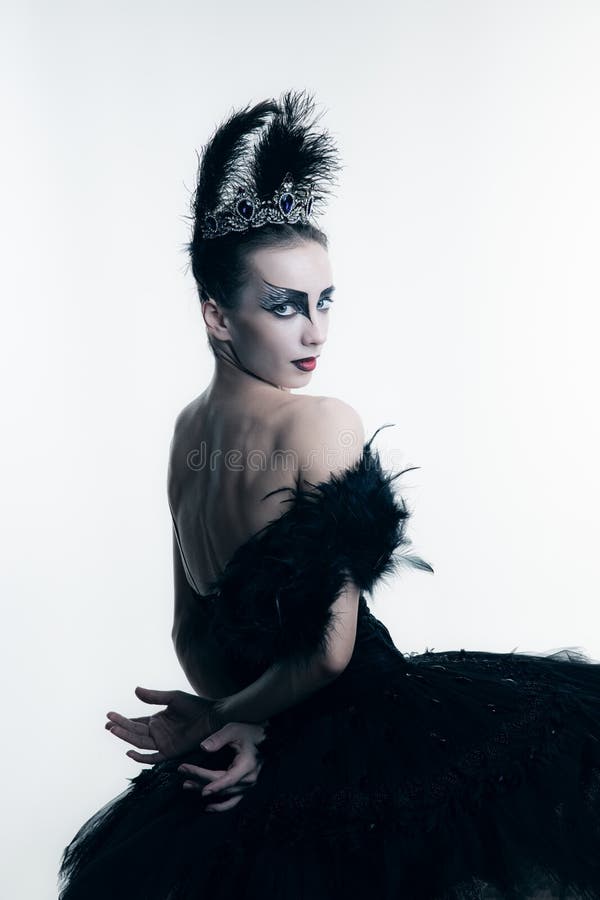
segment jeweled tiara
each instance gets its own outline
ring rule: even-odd
[[[273,194],[272,198],[266,199],[259,198],[250,190],[244,187],[238,187],[236,195],[233,201],[222,205],[206,214],[202,219],[201,231],[203,238],[211,238],[221,236],[231,232],[242,232],[254,227],[259,227],[269,222],[280,223],[306,223],[311,215],[314,198],[311,185],[305,188],[294,188],[293,176],[287,172],[280,187]]]

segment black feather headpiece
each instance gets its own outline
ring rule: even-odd
[[[308,222],[311,216],[320,212],[325,196],[330,193],[341,166],[337,149],[330,133],[315,126],[323,113],[315,114],[314,98],[304,91],[286,91],[279,100],[266,101],[234,113],[217,129],[203,150],[193,203],[193,212],[203,238],[217,237],[228,233],[246,231],[270,222],[283,223]],[[251,140],[260,128],[260,134],[252,146]]]

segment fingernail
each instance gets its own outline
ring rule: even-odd
[[[209,738],[200,744],[201,748],[205,749],[209,749],[212,744],[212,743]]]

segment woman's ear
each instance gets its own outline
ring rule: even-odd
[[[231,340],[231,336],[227,325],[225,313],[219,307],[214,299],[210,298],[206,300],[202,301],[202,313],[208,334],[210,339],[221,341]]]

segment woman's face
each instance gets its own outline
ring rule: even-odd
[[[249,259],[251,275],[242,291],[237,308],[222,315],[235,354],[243,367],[262,379],[274,385],[289,389],[302,387],[308,383],[326,341],[334,289],[328,251],[315,241],[307,241],[292,247],[254,250]],[[307,368],[303,370],[296,362],[310,357]]]

